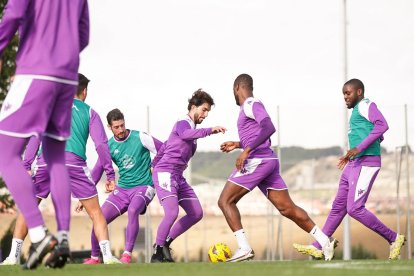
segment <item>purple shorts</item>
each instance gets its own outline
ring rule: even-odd
[[[72,81],[60,82],[65,80],[58,79],[51,77],[44,77],[49,79],[36,79],[29,75],[16,75],[0,112],[0,133],[5,135],[17,137],[27,137],[42,134],[58,140],[66,140],[70,135],[71,115],[73,99],[77,87],[76,82]]]
[[[145,202],[147,207],[155,196],[155,189],[151,186],[143,185],[127,189],[116,186],[115,190],[110,194],[105,201],[115,206],[119,213],[121,215],[128,210],[129,205],[134,197],[141,197]],[[140,214],[145,214],[146,209]]]
[[[264,194],[268,197],[268,190],[284,190],[288,189],[285,183],[280,175],[279,163],[279,159],[267,159],[255,158],[251,159],[247,159],[247,163],[242,171],[235,169],[227,180],[250,191],[254,189],[257,186],[262,192]]]
[[[97,195],[97,191],[96,187],[91,178],[91,174],[87,166],[82,167],[80,166],[67,165],[70,180],[72,196],[80,200],[94,197]],[[33,178],[35,187],[36,197],[44,199],[49,195],[50,191],[50,180],[48,171],[46,166],[35,167]]]
[[[154,169],[152,176],[155,189],[160,202],[164,199],[168,197],[177,197],[178,201],[187,200],[199,200],[193,189],[187,182],[180,171],[179,173],[165,171],[161,171]]]

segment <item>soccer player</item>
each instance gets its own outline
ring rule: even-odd
[[[338,168],[343,171],[339,181],[339,185],[335,200],[333,201],[332,208],[322,230],[326,235],[330,236],[334,233],[346,214],[347,214],[384,238],[390,245],[390,250],[389,259],[396,260],[400,255],[400,251],[405,241],[405,236],[396,233],[385,225],[372,213],[365,208],[365,204],[381,166],[381,153],[380,144],[384,139],[383,135],[388,129],[388,125],[384,117],[377,107],[376,104],[364,96],[364,84],[359,79],[351,79],[344,84],[342,91],[347,108],[353,110],[349,122],[349,127],[348,136],[350,148],[344,156],[339,159]],[[306,245],[294,244],[294,246],[299,252],[319,258],[322,257],[323,252],[321,252],[319,243],[316,242],[311,245]]]
[[[32,243],[27,261],[23,268],[30,269],[36,268],[46,254],[52,250],[58,243],[57,239],[45,229],[43,219],[39,210],[32,181],[22,165],[21,156],[30,136],[41,136],[45,160],[49,164],[48,168],[51,179],[51,191],[55,209],[59,236],[68,235],[70,220],[70,190],[68,174],[65,164],[65,140],[70,136],[71,109],[73,97],[76,91],[79,62],[79,54],[89,43],[89,16],[87,0],[63,0],[59,1],[37,0],[9,0],[5,8],[2,20],[0,22],[0,57],[18,29],[19,31],[19,44],[16,61],[17,65],[14,80],[0,112],[0,172],[28,226],[30,239]]]
[[[331,260],[333,256],[335,240],[330,240],[315,224],[304,210],[294,204],[289,195],[287,187],[279,173],[279,162],[277,156],[270,147],[271,145],[270,137],[275,132],[275,128],[262,102],[253,96],[253,78],[246,74],[241,74],[235,79],[233,89],[236,104],[240,106],[240,111],[237,123],[240,141],[232,141],[224,142],[219,148],[224,152],[229,152],[237,148],[244,149],[236,161],[236,167],[228,179],[218,200],[218,204],[237,240],[239,248],[228,262],[238,262],[254,258],[254,253],[248,241],[242,226],[240,214],[236,204],[245,195],[257,186],[282,215],[292,220],[301,228],[310,234],[323,245],[326,260]]]
[[[223,133],[227,130],[221,126],[196,129],[196,125],[202,123],[208,114],[214,104],[213,98],[207,93],[199,88],[188,101],[188,113],[184,118],[180,119],[176,122],[168,139],[163,145],[152,164],[153,168],[153,180],[157,195],[164,210],[164,216],[158,228],[156,238],[155,251],[150,262],[173,262],[170,252],[170,245],[172,241],[187,230],[201,219],[203,215],[202,207],[194,191],[183,176],[183,172],[187,167],[189,161],[196,151],[197,145],[197,139],[218,133]],[[186,211],[186,215],[176,222],[179,211],[179,205]]]
[[[109,141],[109,146],[113,162],[119,167],[119,179],[116,187],[101,207],[104,216],[108,224],[124,213],[128,211],[128,222],[126,230],[125,250],[119,260],[123,263],[131,263],[131,255],[139,229],[139,214],[145,214],[147,206],[152,200],[155,194],[150,168],[151,166],[151,153],[155,155],[163,143],[144,132],[134,130],[126,129],[123,113],[118,109],[114,109],[107,114],[108,128],[112,131],[113,136]],[[91,258],[86,260],[84,264],[99,264],[99,244],[93,231],[92,232],[91,241],[92,245]],[[92,172],[93,179],[98,182],[104,170],[99,159]]]
[[[112,167],[110,152],[107,143],[107,139],[102,122],[98,114],[88,105],[84,102],[87,96],[88,86],[89,80],[83,75],[79,73],[79,83],[77,92],[73,101],[72,114],[71,135],[66,144],[66,166],[68,167],[72,196],[80,200],[93,222],[95,232],[98,238],[105,264],[120,263],[111,253],[107,225],[99,205],[95,183],[92,181],[90,172],[86,164],[86,145],[88,137],[91,136],[109,182],[108,187],[115,184],[115,173]],[[38,156],[36,165],[33,176],[36,194],[39,199],[43,199],[47,197],[51,189],[50,179],[47,172],[48,164],[45,160],[42,149],[42,153]],[[68,240],[68,235],[58,235],[59,244],[52,253],[51,257],[47,258],[46,265],[49,267],[62,267],[69,257]],[[20,248],[17,243],[22,243],[27,233],[27,229],[22,216],[20,215],[17,220],[12,247],[13,249],[6,261],[10,264],[15,264],[19,262]],[[31,162],[34,158],[30,153],[36,152],[39,147],[39,140],[34,137],[29,143],[26,151],[25,160],[25,164],[26,170],[30,170]]]

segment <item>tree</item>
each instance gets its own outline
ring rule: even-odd
[[[19,36],[15,35],[11,42],[5,50],[3,54],[0,58],[0,109],[6,96],[11,82],[11,78],[14,74],[16,66],[15,60],[17,51],[18,43],[18,37]],[[5,187],[4,181],[0,177],[0,212],[4,211],[4,209],[12,208],[14,205],[14,203]],[[7,2],[7,0],[0,0],[0,18],[4,17],[3,16],[3,12]]]

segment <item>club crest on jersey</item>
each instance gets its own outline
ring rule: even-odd
[[[119,190],[115,189],[114,191],[114,195],[117,195],[119,192]]]
[[[114,154],[118,154],[119,152],[118,148],[117,150],[116,148],[114,151]]]
[[[121,162],[122,162],[122,164],[123,168],[128,169],[130,169],[135,166],[135,159],[132,157],[126,154],[125,154]]]

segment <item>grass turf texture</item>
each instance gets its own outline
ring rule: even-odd
[[[302,275],[333,276],[349,275],[356,276],[360,275],[383,276],[395,275],[402,276],[414,275],[414,261],[405,260],[399,261],[369,260],[360,260],[356,261],[334,261],[330,262],[316,261],[284,261],[266,262],[254,261],[239,263],[220,263],[216,264],[208,263],[186,263],[164,264],[141,264],[119,265],[89,265],[73,264],[67,265],[62,269],[47,269],[42,266],[35,270],[27,271],[22,270],[19,266],[0,266],[0,276],[13,275],[50,276],[73,275],[79,276],[108,275],[119,275],[126,276],[131,275],[160,276],[164,275],[173,276],[193,276],[202,275],[208,276],[212,275],[233,276],[256,276],[269,275],[276,276],[291,275],[298,276]]]

